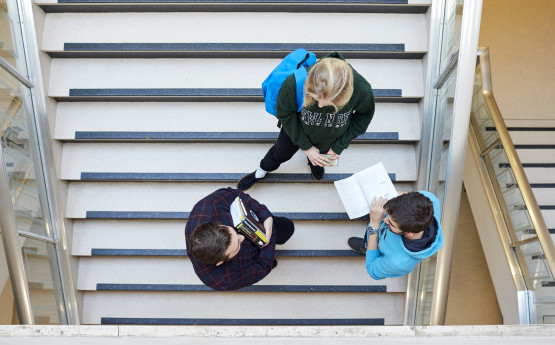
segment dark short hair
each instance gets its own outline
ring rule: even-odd
[[[401,231],[405,232],[418,233],[423,231],[429,227],[434,218],[434,214],[433,205],[430,199],[424,195],[418,192],[408,192],[410,193],[403,194],[391,199],[384,205],[384,209],[388,214],[398,225]]]
[[[216,221],[212,221],[198,225],[194,230],[191,237],[190,244],[192,254],[195,258],[204,263],[214,265],[222,261],[227,261],[226,252],[231,242],[231,235],[227,227]]]

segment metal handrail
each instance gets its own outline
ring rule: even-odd
[[[482,93],[502,145],[520,190],[541,247],[545,255],[545,259],[552,274],[555,275],[555,246],[552,240],[545,222],[521,163],[507,129],[493,94],[491,78],[488,48],[481,48],[478,53],[481,66],[482,86]]]

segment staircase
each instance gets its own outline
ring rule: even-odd
[[[422,60],[427,51],[427,16],[431,0],[334,0],[214,1],[160,0],[131,3],[124,0],[35,0],[37,11],[45,11],[40,48],[51,57],[47,95],[55,101],[55,139],[63,144],[60,178],[69,182],[66,217],[73,226],[72,255],[79,260],[77,289],[82,293],[81,320],[83,324],[319,325],[403,325],[407,277],[374,281],[366,274],[364,258],[351,252],[346,243],[348,237],[363,235],[364,220],[349,221],[332,182],[383,160],[398,190],[413,190],[417,177],[418,151],[423,103],[425,67]],[[190,209],[197,201],[218,188],[233,186],[242,175],[254,170],[277,137],[276,119],[265,113],[259,84],[286,53],[301,46],[314,52],[320,57],[333,50],[340,51],[359,73],[373,85],[376,98],[376,113],[368,131],[343,152],[338,167],[328,168],[324,181],[313,182],[302,151],[248,192],[276,214],[290,217],[296,224],[296,233],[286,245],[277,247],[278,267],[259,283],[242,291],[218,292],[206,288],[195,275],[185,251],[184,229]]]

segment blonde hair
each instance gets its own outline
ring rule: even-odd
[[[336,58],[324,58],[313,65],[309,72],[304,85],[305,91],[305,96],[303,106],[311,106],[317,99],[329,101],[334,108],[336,112],[348,103],[353,93],[353,71],[349,64],[343,60]]]

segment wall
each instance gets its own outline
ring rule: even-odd
[[[484,0],[479,45],[484,46],[489,46],[494,95],[505,120],[524,119],[547,119],[555,121],[555,62],[555,28],[554,24],[555,12],[555,0]]]

